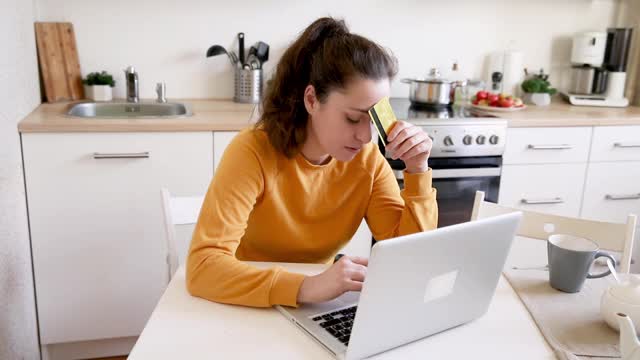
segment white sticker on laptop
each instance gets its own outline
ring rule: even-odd
[[[458,273],[458,269],[453,271],[449,272],[430,278],[427,283],[424,296],[424,301],[425,303],[449,296],[453,291]]]

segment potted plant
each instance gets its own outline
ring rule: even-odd
[[[112,89],[115,85],[115,81],[111,75],[105,71],[100,72],[95,72],[89,73],[83,81],[86,97],[95,101],[112,101]]]
[[[542,68],[539,73],[534,75],[523,81],[521,87],[524,92],[523,99],[525,103],[540,106],[546,106],[550,104],[551,98],[557,91],[555,88],[552,88],[548,80],[549,75],[544,73]],[[527,73],[526,68],[524,73]]]

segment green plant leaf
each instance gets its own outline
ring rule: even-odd
[[[83,83],[90,86],[93,85],[108,85],[114,88],[115,84],[115,81],[111,75],[105,71],[100,72],[95,72],[89,73],[85,79],[83,79]]]
[[[550,87],[550,83],[542,77],[535,74],[534,76],[524,81],[521,86],[522,90],[527,93],[547,93],[551,95],[556,94],[556,89]]]

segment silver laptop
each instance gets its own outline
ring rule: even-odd
[[[362,293],[349,292],[330,302],[304,305],[297,308],[277,306],[278,310],[302,330],[313,338],[338,359],[359,359],[379,353],[474,320],[487,312],[522,214],[516,212],[508,214],[390,239],[376,243],[372,249]]]

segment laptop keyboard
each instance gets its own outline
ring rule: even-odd
[[[355,315],[357,309],[357,305],[325,314],[315,316],[311,319],[322,327],[330,334],[345,345],[348,345]]]

